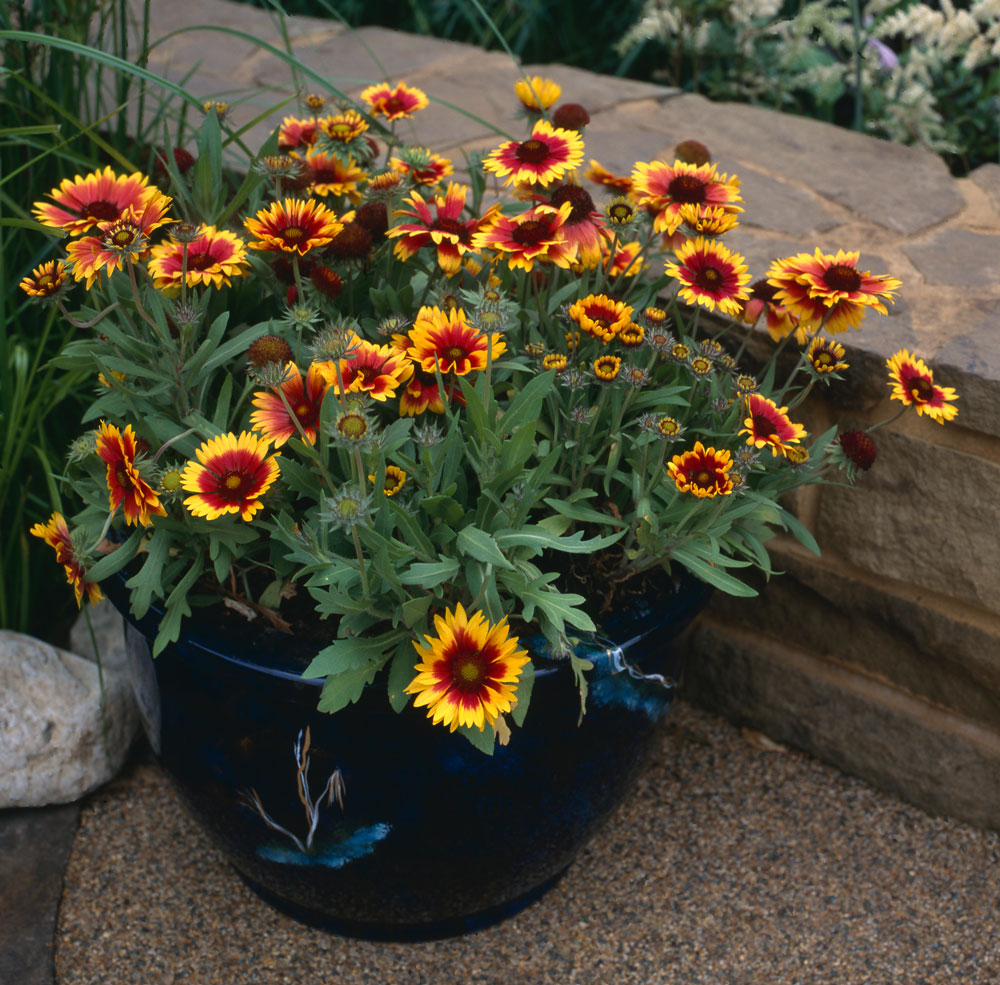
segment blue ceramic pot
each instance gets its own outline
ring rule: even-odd
[[[127,644],[150,738],[158,758],[195,815],[247,883],[271,903],[300,919],[353,937],[403,940],[430,939],[477,929],[517,912],[548,889],[628,792],[668,710],[680,667],[679,637],[707,600],[710,589],[687,577],[679,582],[662,580],[657,591],[606,622],[585,655],[594,661],[586,716],[578,727],[579,701],[569,663],[534,655],[535,681],[526,723],[491,757],[476,750],[460,735],[431,724],[423,709],[390,710],[382,677],[367,688],[359,701],[332,716],[316,711],[321,681],[300,678],[316,650],[291,637],[255,627],[233,612],[214,623],[188,619],[181,640],[152,661],[148,644],[155,633],[155,614],[127,630]],[[121,581],[104,587],[123,613],[128,609]]]

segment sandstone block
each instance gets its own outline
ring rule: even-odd
[[[771,547],[775,567],[784,572],[762,587],[759,599],[739,599],[717,593],[709,610],[717,620],[749,632],[759,632],[783,641],[786,645],[853,668],[987,727],[1000,729],[1000,620],[986,613],[943,600],[929,592],[874,577],[836,562],[829,554],[819,560],[798,547]]]
[[[105,699],[102,705],[97,665],[91,659],[57,648],[29,636],[0,630],[0,808],[32,806],[70,802],[97,788],[119,770],[136,731],[138,719],[124,662],[124,647],[120,617],[107,605],[109,624],[118,619],[116,649],[109,645],[113,628],[100,626],[97,634],[106,640],[101,652]]]
[[[877,466],[864,476],[863,486],[853,489],[823,487],[815,533],[821,546],[828,545],[853,564],[872,573],[921,586],[993,612],[1000,611],[1000,542],[994,534],[1000,527],[1000,505],[994,492],[1000,485],[1000,464],[967,452],[921,440],[920,436],[885,430],[876,433],[879,452]],[[920,435],[941,426],[927,420],[910,421],[911,428]]]
[[[974,724],[869,677],[829,663],[805,651],[794,649],[772,638],[736,631],[711,618],[697,625],[685,673],[684,689],[688,698],[739,723],[761,731],[776,740],[798,748],[931,811],[990,828],[1000,828],[1000,732]]]

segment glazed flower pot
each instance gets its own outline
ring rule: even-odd
[[[360,700],[332,716],[316,710],[321,682],[300,677],[316,649],[271,630],[262,631],[232,612],[216,623],[188,619],[181,639],[152,661],[148,642],[155,631],[154,616],[127,630],[128,651],[153,750],[191,810],[245,881],[269,902],[295,917],[347,935],[374,939],[430,939],[477,929],[517,912],[555,883],[593,833],[626,796],[668,710],[679,670],[681,634],[707,600],[709,589],[699,581],[671,582],[605,623],[585,655],[594,662],[586,714],[578,727],[579,700],[569,663],[533,654],[535,681],[526,722],[490,757],[409,705],[398,715],[388,705],[382,676],[366,688]],[[106,585],[113,602],[126,609],[123,588]]]

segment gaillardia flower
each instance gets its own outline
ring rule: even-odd
[[[304,181],[308,183],[309,193],[323,197],[330,195],[347,197],[356,204],[362,197],[357,185],[367,180],[367,174],[358,165],[353,157],[348,157],[346,161],[335,155],[310,148],[306,153],[304,159]]]
[[[525,183],[544,187],[563,178],[566,173],[575,169],[583,159],[583,143],[577,132],[554,127],[541,118],[534,125],[531,136],[526,141],[508,141],[487,155],[482,162],[484,170],[505,178],[507,184]]]
[[[592,197],[583,187],[571,182],[564,182],[552,189],[545,201],[556,209],[568,202],[572,208],[560,231],[568,243],[576,249],[576,262],[586,268],[595,268],[601,263],[604,250],[614,237],[606,227],[601,212],[596,210]]]
[[[394,396],[398,388],[412,376],[413,367],[406,356],[390,346],[371,343],[355,335],[352,339],[349,351],[337,363],[326,361],[315,364],[319,372],[336,394],[340,392],[339,375],[345,393],[365,393],[372,399],[382,402]]]
[[[567,310],[567,314],[585,333],[599,339],[606,344],[631,323],[632,308],[620,301],[614,300],[603,294],[592,294],[573,303]]]
[[[395,240],[394,254],[404,260],[408,260],[421,248],[429,245],[436,248],[438,264],[449,277],[461,270],[462,256],[472,248],[472,236],[491,222],[500,207],[495,204],[481,219],[463,220],[467,187],[450,182],[445,195],[436,195],[428,202],[415,190],[404,201],[411,209],[400,209],[395,212],[395,217],[411,217],[416,222],[403,222],[387,230],[386,236]]]
[[[154,279],[154,286],[160,289],[181,285],[182,271],[186,270],[186,286],[193,287],[202,284],[220,289],[223,285],[230,286],[230,277],[244,275],[248,268],[245,245],[242,239],[225,230],[219,230],[210,225],[200,227],[197,238],[185,244],[174,239],[152,248],[148,268]],[[187,254],[185,263],[185,245]]]
[[[751,284],[749,297],[738,316],[746,324],[756,324],[762,314],[766,315],[765,326],[772,340],[777,342],[795,331],[796,341],[801,345],[806,343],[807,333],[804,327],[800,325],[799,318],[776,300],[777,288],[762,277]]]
[[[268,456],[270,442],[250,432],[242,432],[238,438],[233,432],[207,440],[196,451],[197,462],[189,461],[182,472],[181,485],[184,490],[194,494],[185,498],[184,504],[193,515],[213,520],[230,513],[237,513],[248,522],[262,506],[260,498],[279,476],[278,452]]]
[[[29,533],[44,540],[44,542],[54,549],[57,563],[63,565],[67,580],[73,589],[78,607],[81,607],[84,592],[92,605],[96,605],[104,597],[97,583],[88,581],[85,574],[85,567],[78,557],[70,535],[69,528],[62,514],[54,511],[46,524],[37,523],[30,529]]]
[[[787,415],[787,407],[778,407],[775,402],[758,393],[752,393],[747,396],[747,417],[744,421],[744,428],[739,431],[740,435],[747,434],[747,444],[759,449],[770,447],[773,456],[785,453],[789,445],[798,443],[806,434],[804,427],[791,421]]]
[[[388,498],[395,496],[402,488],[406,480],[406,472],[397,466],[388,463],[385,469],[385,477],[384,481],[383,494]],[[375,483],[376,477],[374,474],[369,474],[368,478],[371,483]]]
[[[249,243],[249,247],[260,250],[278,250],[303,256],[311,250],[328,243],[343,229],[343,224],[331,210],[321,203],[310,200],[287,198],[282,202],[274,202],[268,208],[259,210],[254,218],[248,218],[243,222],[249,232],[258,239]]]
[[[150,514],[166,516],[166,511],[161,504],[157,493],[143,480],[135,463],[137,452],[135,435],[130,424],[122,431],[102,420],[96,434],[96,452],[106,466],[106,479],[109,492],[109,509],[112,513],[122,506],[126,524],[147,526],[151,523]]]
[[[635,202],[654,215],[654,231],[671,234],[675,233],[682,221],[681,208],[688,204],[720,207],[731,212],[743,211],[738,204],[742,200],[739,190],[739,180],[734,176],[731,180],[726,174],[718,175],[716,164],[704,165],[691,165],[678,160],[672,166],[660,161],[636,163],[632,176],[632,195]]]
[[[59,186],[47,193],[54,203],[36,202],[32,211],[37,221],[52,228],[61,229],[71,235],[80,235],[102,223],[118,219],[131,207],[139,209],[153,189],[147,188],[149,178],[137,172],[128,176],[118,175],[109,166],[82,176],[78,175],[71,179],[64,179]]]
[[[536,112],[549,108],[557,102],[561,95],[563,89],[553,80],[547,77],[533,76],[529,78],[515,80],[514,91],[521,104],[527,109]]]
[[[434,615],[436,636],[425,636],[429,648],[413,642],[421,661],[414,666],[418,676],[403,690],[415,696],[414,707],[426,706],[434,724],[445,724],[453,732],[460,726],[482,729],[495,722],[499,714],[509,711],[516,696],[516,683],[530,659],[526,650],[518,648],[518,638],[510,635],[506,617],[493,626],[479,611],[469,619],[460,603],[453,612],[447,608],[444,616]]]
[[[288,368],[289,377],[277,387],[272,387],[273,392],[259,391],[254,394],[252,405],[258,409],[251,414],[250,425],[274,443],[274,448],[280,448],[290,437],[303,437],[310,444],[315,444],[319,423],[320,413],[327,386],[322,374],[315,363],[310,366],[304,380],[297,366],[293,363]]]
[[[390,157],[388,163],[393,172],[403,178],[409,178],[413,183],[429,186],[435,186],[454,173],[454,167],[451,160],[421,147],[402,148],[399,156]]]
[[[31,274],[22,279],[19,286],[30,297],[38,299],[50,298],[60,292],[64,285],[68,283],[66,265],[60,260],[52,260],[44,263],[32,270]]]
[[[452,308],[446,312],[436,307],[422,307],[419,312],[409,333],[410,345],[408,355],[427,373],[434,373],[437,368],[442,374],[451,373],[460,376],[486,369],[488,352],[493,360],[506,351],[506,345],[498,332],[487,335],[468,323],[464,310]]]
[[[726,450],[717,450],[712,447],[706,449],[699,440],[694,446],[693,450],[674,456],[668,466],[668,472],[680,492],[689,492],[700,498],[732,494],[733,485],[729,472],[733,464],[730,452]]]
[[[409,87],[402,82],[393,87],[386,83],[369,86],[359,95],[371,108],[372,115],[385,117],[388,122],[410,117],[417,111],[427,107],[429,103],[426,94],[419,89]]]
[[[807,358],[814,372],[821,375],[834,373],[848,368],[848,363],[844,361],[845,351],[843,346],[836,342],[822,337],[817,337],[812,341],[807,352]]]
[[[576,248],[564,235],[563,228],[573,210],[571,204],[566,202],[557,209],[548,205],[539,205],[522,214],[512,217],[497,213],[492,223],[475,233],[471,242],[476,249],[491,249],[506,255],[510,270],[520,267],[526,272],[531,271],[535,261],[549,262],[568,269],[576,258]]]
[[[584,174],[585,178],[623,195],[628,195],[632,191],[633,182],[631,177],[615,175],[604,168],[596,160],[590,159],[590,166]]]
[[[901,401],[904,405],[914,407],[918,415],[926,415],[940,424],[952,419],[957,415],[958,409],[949,402],[959,398],[955,389],[934,384],[932,372],[923,361],[911,355],[908,350],[904,349],[897,352],[887,360],[892,391],[890,398]]]
[[[825,254],[817,247],[814,254],[803,253],[773,262],[768,271],[768,283],[777,288],[774,300],[787,307],[799,318],[803,328],[811,331],[821,324],[828,332],[837,333],[850,328],[859,328],[869,308],[887,315],[884,300],[893,301],[893,293],[901,286],[901,282],[889,276],[875,276],[857,269],[859,252],[838,251],[836,255]]]
[[[741,303],[750,296],[745,286],[750,278],[744,258],[713,240],[707,240],[700,236],[686,241],[676,252],[677,262],[667,264],[665,268],[667,274],[679,280],[682,285],[678,292],[689,304],[700,303],[712,310],[717,307],[725,313],[735,317],[742,309]]]

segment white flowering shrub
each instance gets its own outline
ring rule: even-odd
[[[711,0],[647,0],[641,17],[621,38],[616,48],[627,65],[641,53],[657,52],[658,80],[717,99],[744,101],[853,126],[880,137],[928,148],[946,156],[955,171],[964,172],[987,160],[997,160],[1000,125],[1000,0],[971,0],[960,6],[950,0],[927,4],[908,0]]]

